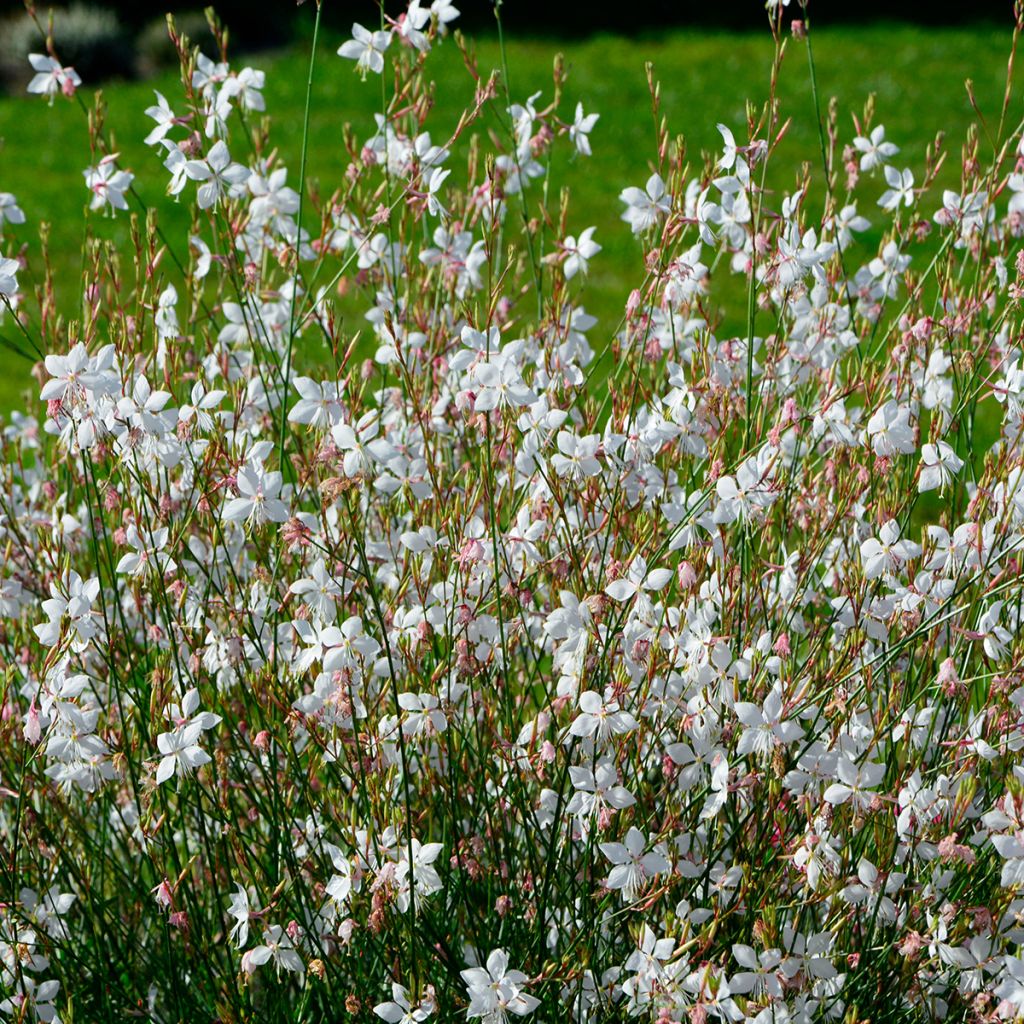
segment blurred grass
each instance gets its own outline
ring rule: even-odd
[[[576,162],[562,143],[552,165],[553,203],[563,182],[571,187],[569,230],[574,234],[592,223],[604,250],[592,262],[584,304],[600,321],[590,340],[601,347],[615,329],[631,285],[642,277],[639,248],[620,218],[620,189],[645,182],[656,144],[644,63],[651,60],[662,87],[662,110],[673,134],[683,134],[692,161],[721,145],[715,123],[724,122],[743,135],[747,99],[760,104],[767,94],[773,43],[768,34],[689,33],[683,31],[635,40],[601,35],[586,41],[510,40],[507,47],[512,99],[520,101],[539,89],[550,99],[553,56],[563,53],[570,72],[562,113],[569,118],[577,100],[602,116],[592,134],[594,157]],[[869,93],[877,93],[877,119],[902,149],[897,161],[921,171],[925,148],[941,129],[951,151],[944,182],[955,188],[960,144],[974,116],[963,81],[970,77],[982,113],[997,122],[1004,86],[1010,33],[993,27],[939,30],[897,25],[822,30],[812,37],[823,111],[832,95],[838,100],[842,141],[853,139],[851,113],[859,114]],[[30,265],[39,266],[38,223],[51,223],[50,250],[58,274],[59,306],[73,313],[79,294],[83,213],[88,198],[81,171],[90,164],[85,119],[78,105],[61,99],[51,110],[38,97],[0,98],[0,191],[14,192],[27,216],[27,224],[13,230],[17,245],[27,244]],[[328,196],[343,174],[342,126],[351,121],[360,140],[370,137],[380,100],[379,80],[360,82],[349,62],[334,56],[339,39],[326,39],[317,65],[308,173]],[[156,154],[141,142],[152,124],[143,114],[157,88],[178,108],[178,77],[172,73],[148,82],[111,83],[103,89],[109,108],[107,124],[123,167],[133,170],[141,199],[159,207],[159,221],[169,239],[183,253],[189,228],[187,208],[163,197],[167,176]],[[778,87],[785,116],[794,119],[771,176],[776,188],[795,189],[805,160],[817,171],[820,155],[804,45],[791,40]],[[291,168],[290,184],[297,184],[308,51],[301,43],[286,51],[241,61],[267,70],[266,106],[273,119],[272,138]],[[427,68],[437,83],[437,106],[428,125],[435,141],[442,141],[471,97],[474,84],[453,41],[448,40],[432,54]],[[11,409],[30,382],[26,361],[0,349],[0,410]],[[482,74],[501,64],[497,39],[483,38],[474,45]],[[127,242],[127,217],[92,219],[98,234]],[[1013,124],[1022,117],[1021,91],[1016,89],[1009,118]],[[859,259],[877,244],[878,234],[868,232]],[[878,214],[862,201],[861,211],[877,222]],[[877,181],[865,193],[873,199],[883,188]],[[21,277],[23,288],[37,279],[29,272]]]

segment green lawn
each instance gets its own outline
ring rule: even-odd
[[[508,47],[512,95],[519,100],[540,89],[550,97],[552,57],[561,50],[570,69],[565,111],[569,116],[577,99],[602,116],[592,135],[594,155],[583,167],[570,167],[565,145],[553,169],[554,185],[567,180],[572,188],[570,231],[594,224],[604,250],[592,263],[587,306],[609,333],[614,329],[630,286],[640,276],[638,248],[620,218],[619,190],[646,180],[654,136],[643,63],[652,60],[662,84],[663,110],[674,133],[684,135],[690,154],[720,146],[716,123],[722,120],[742,135],[746,100],[763,101],[773,47],[769,34],[690,34],[682,31],[649,38],[596,37],[588,41],[511,40]],[[941,129],[951,150],[946,183],[955,186],[960,143],[974,115],[963,82],[970,77],[982,111],[996,119],[1003,89],[1010,33],[994,29],[926,30],[899,25],[822,31],[813,38],[823,107],[834,94],[838,99],[844,139],[852,138],[851,111],[859,113],[869,92],[877,93],[877,118],[903,150],[899,159],[920,173],[925,147]],[[75,310],[85,191],[81,171],[90,163],[84,118],[77,104],[61,100],[51,110],[37,97],[0,99],[0,190],[16,194],[30,222],[16,230],[18,243],[28,243],[31,260],[39,255],[34,225],[46,220],[52,225],[51,250],[61,274],[61,308]],[[342,125],[351,121],[361,139],[373,133],[372,115],[381,102],[377,78],[363,84],[347,62],[335,56],[338,39],[327,39],[318,65],[311,128],[310,177],[321,180],[328,195],[343,172]],[[167,176],[156,155],[141,142],[152,123],[142,114],[157,87],[178,107],[174,75],[148,83],[111,83],[104,91],[109,103],[109,122],[123,166],[135,171],[137,188],[145,201],[159,203],[161,222],[169,237],[183,245],[188,227],[186,211],[162,196]],[[267,70],[266,100],[274,122],[273,137],[297,179],[308,50],[300,44],[283,53],[257,55],[247,62]],[[791,42],[780,84],[784,110],[794,120],[772,179],[777,188],[794,188],[802,161],[820,161],[804,46]],[[432,134],[442,140],[474,87],[452,40],[430,56],[439,99]],[[30,381],[24,361],[0,350],[0,409],[9,409]],[[500,57],[495,38],[476,43],[482,69],[499,65]],[[102,223],[100,231],[126,236],[126,217]],[[1021,102],[1015,97],[1012,117],[1021,117]],[[592,340],[604,341],[596,328]]]

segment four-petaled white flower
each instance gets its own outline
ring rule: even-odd
[[[622,709],[618,701],[613,699],[606,702],[597,691],[584,691],[578,698],[580,712],[570,725],[569,730],[572,735],[579,737],[594,737],[598,743],[607,742],[612,736],[619,735],[635,730],[639,727],[633,715]]]
[[[82,84],[81,79],[72,67],[62,67],[60,63],[51,56],[32,53],[27,57],[35,73],[27,88],[30,93],[46,96],[51,104],[57,93],[62,92],[68,96],[73,96],[76,88]]]
[[[865,578],[871,580],[887,572],[894,572],[905,562],[920,555],[921,549],[919,545],[901,538],[899,525],[895,519],[890,519],[880,527],[878,537],[871,537],[862,542],[860,550]]]
[[[562,243],[562,248],[566,255],[563,271],[567,280],[572,278],[578,273],[587,274],[590,259],[602,249],[601,245],[593,241],[593,234],[596,228],[592,226],[585,229],[580,235],[578,239],[571,235],[567,236]]]
[[[919,491],[923,493],[930,490],[943,489],[949,484],[964,465],[964,461],[959,457],[948,443],[940,440],[934,444],[923,444],[921,451],[922,467],[919,480]]]
[[[584,114],[582,103],[577,103],[574,116],[574,120],[569,130],[569,136],[578,153],[585,156],[592,156],[589,135],[601,115],[595,113],[587,115]]]
[[[259,465],[243,467],[237,474],[236,481],[239,497],[232,499],[226,503],[223,513],[225,519],[231,521],[244,521],[256,528],[266,521],[283,524],[288,518],[288,507],[279,497],[282,489],[282,474],[276,471],[266,472]]]
[[[634,234],[639,235],[651,228],[672,211],[672,197],[667,193],[664,181],[656,172],[650,176],[644,189],[633,187],[626,188],[620,195],[620,200],[627,205],[621,218],[629,224]]]
[[[630,827],[623,843],[609,842],[599,844],[601,852],[614,865],[605,882],[608,889],[621,890],[626,900],[632,900],[647,881],[659,874],[670,870],[671,865],[663,853],[656,849],[646,852],[646,841],[644,835],[634,827]]]
[[[197,201],[200,209],[209,209],[224,197],[230,198],[240,194],[240,190],[247,180],[250,173],[248,169],[242,165],[231,161],[230,154],[226,144],[223,140],[217,140],[203,160],[186,160],[183,165],[183,173],[187,178],[200,183],[197,193]]]
[[[221,721],[221,717],[210,712],[196,713],[200,701],[197,688],[192,688],[185,695],[180,705],[171,705],[167,710],[166,715],[175,725],[174,729],[157,736],[158,749],[162,755],[156,773],[156,783],[161,784],[174,776],[184,778],[196,768],[212,761],[211,757],[199,745],[199,740],[203,732],[213,728]]]
[[[466,1014],[470,1018],[482,1018],[485,1024],[503,1024],[508,1013],[518,1016],[528,1016],[539,1004],[539,1000],[525,992],[528,977],[521,971],[508,969],[508,956],[504,950],[496,949],[488,956],[485,967],[476,967],[462,971],[461,975],[469,990],[470,1004]]]
[[[899,148],[893,142],[885,140],[885,131],[884,126],[878,125],[870,131],[869,137],[860,136],[856,137],[853,143],[854,147],[860,154],[860,170],[865,171],[870,171],[879,166],[886,164],[888,160],[899,152]]]
[[[298,973],[304,972],[304,965],[290,938],[279,925],[271,925],[264,930],[262,943],[245,952],[242,958],[242,971],[250,975],[260,966],[272,960],[277,970]]]
[[[93,194],[90,204],[90,209],[99,210],[108,206],[112,209],[128,210],[125,194],[131,187],[134,177],[130,172],[115,169],[116,155],[112,154],[103,158],[98,165],[83,172],[87,187]]]
[[[384,67],[384,54],[391,42],[391,32],[380,30],[372,32],[356,22],[352,27],[353,38],[345,42],[337,51],[340,56],[357,61],[357,67],[365,76],[366,70],[381,74]]]
[[[907,207],[913,206],[914,200],[914,175],[910,169],[899,170],[891,165],[885,165],[884,174],[888,188],[879,199],[879,206],[886,210],[895,211],[901,203]]]

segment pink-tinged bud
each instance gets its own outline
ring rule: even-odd
[[[632,319],[637,311],[640,307],[642,302],[642,296],[639,289],[633,289],[631,292],[627,301],[626,312],[627,319]]]
[[[297,922],[293,919],[287,924],[286,931],[289,937],[294,941],[298,941],[300,934],[300,928]]]
[[[33,745],[38,744],[41,739],[42,731],[38,708],[34,700],[33,700],[26,718],[24,729],[24,735],[26,740]]]
[[[252,949],[246,951],[241,958],[241,969],[245,974],[250,975],[254,973],[258,964],[253,962],[252,955],[256,950]]]
[[[798,408],[795,400],[791,397],[784,401],[781,418],[783,423],[788,424],[796,421],[798,417]]]
[[[602,806],[599,811],[597,819],[597,827],[599,831],[604,831],[610,826],[612,819],[612,809],[607,806]]]
[[[681,589],[687,590],[693,587],[697,581],[697,575],[692,565],[688,561],[684,561],[679,564],[677,571],[678,584]]]
[[[56,420],[62,415],[62,403],[60,399],[52,399],[47,402],[47,417],[51,419]]]
[[[548,764],[553,763],[556,757],[556,749],[550,740],[545,740],[542,744],[540,752],[540,757],[543,762]]]
[[[457,393],[455,397],[455,407],[458,412],[465,414],[474,412],[475,398],[475,394],[469,390],[462,390]]]
[[[180,930],[184,931],[188,929],[188,919],[187,912],[183,910],[170,912],[169,919],[170,925]]]
[[[57,495],[57,488],[54,482],[48,480],[43,483],[42,489],[44,497],[49,501],[53,501]]]
[[[173,891],[169,881],[166,878],[151,890],[158,905],[165,907],[171,906],[173,902]]]
[[[114,488],[110,487],[105,491],[104,498],[104,510],[108,512],[114,512],[119,506],[120,500],[119,496]]]
[[[784,632],[778,636],[773,647],[774,652],[781,657],[788,657],[791,651],[788,633]]]
[[[806,26],[804,21],[800,19],[794,19],[791,24],[791,30],[793,38],[797,40],[804,40],[807,36]]]
[[[112,538],[115,544],[119,546],[124,546],[127,542],[127,530],[123,527],[119,527],[113,531]]]
[[[72,77],[68,75],[65,75],[62,80],[61,87],[62,92],[65,97],[70,98],[74,97],[76,90],[76,86]]]
[[[458,557],[459,563],[474,562],[478,562],[484,558],[486,551],[482,543],[479,539],[474,538],[466,541],[463,546]]]
[[[630,654],[631,660],[638,664],[641,664],[647,661],[650,651],[650,641],[644,637],[634,642]]]
[[[937,680],[940,687],[947,696],[952,696],[960,689],[960,679],[955,666],[953,658],[949,657],[944,660],[940,666]]]
[[[253,740],[254,747],[259,750],[264,752],[270,749],[270,733],[266,730],[262,730],[257,733]]]
[[[507,895],[500,895],[495,902],[495,911],[499,917],[504,917],[512,907],[512,899]]]

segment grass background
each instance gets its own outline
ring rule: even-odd
[[[539,89],[550,99],[552,59],[562,52],[570,71],[563,114],[570,117],[576,101],[602,116],[592,134],[594,156],[580,167],[561,144],[552,169],[553,198],[564,181],[571,189],[569,230],[575,234],[592,223],[604,251],[592,262],[584,304],[600,321],[590,337],[596,347],[605,344],[617,325],[630,285],[642,276],[639,249],[620,217],[619,190],[645,181],[656,143],[644,65],[651,60],[662,86],[662,110],[673,134],[683,134],[692,160],[721,146],[716,124],[721,120],[742,135],[747,99],[760,104],[767,94],[773,44],[769,34],[678,33],[631,39],[609,36],[561,43],[547,39],[509,39],[507,48],[512,98],[520,102]],[[925,29],[901,24],[824,29],[812,37],[822,106],[837,97],[843,140],[853,139],[852,113],[859,114],[869,93],[877,94],[877,119],[902,149],[896,161],[920,173],[926,146],[941,129],[951,152],[943,175],[945,185],[956,188],[959,148],[974,115],[964,83],[970,77],[981,112],[998,121],[1010,40],[1009,28]],[[0,190],[15,193],[28,221],[12,231],[16,246],[26,245],[30,267],[39,260],[38,224],[51,224],[51,254],[58,271],[58,303],[72,315],[78,302],[84,212],[88,198],[81,172],[90,162],[85,120],[79,105],[61,100],[50,109],[36,96],[0,98]],[[328,195],[343,173],[342,127],[351,121],[361,141],[373,134],[373,114],[380,106],[379,80],[359,81],[350,62],[334,56],[340,37],[323,38],[315,78],[308,174]],[[188,234],[188,212],[163,195],[167,177],[157,154],[141,142],[153,123],[143,114],[157,88],[179,109],[177,77],[168,75],[147,82],[109,83],[103,89],[109,108],[107,123],[123,166],[135,172],[137,190],[147,204],[156,204],[166,236],[183,252]],[[291,169],[290,184],[297,184],[309,37],[286,50],[237,61],[267,70],[266,108],[273,121],[272,139]],[[793,190],[805,160],[818,168],[820,157],[805,47],[791,40],[779,83],[784,114],[794,119],[770,179],[776,188]],[[429,126],[435,141],[442,141],[473,94],[473,83],[452,40],[433,52],[428,67],[437,85],[437,106]],[[34,386],[27,361],[0,349],[0,411],[20,405],[20,393]],[[500,66],[500,50],[495,37],[475,41],[481,72]],[[127,241],[127,217],[92,218],[97,234]],[[1009,118],[1014,124],[1024,113],[1020,91],[1016,89]],[[879,235],[869,231],[863,239],[863,259],[877,244]],[[31,271],[21,276],[23,287],[36,279]],[[880,179],[867,194],[873,198],[883,187]],[[860,211],[879,221],[863,201]]]

